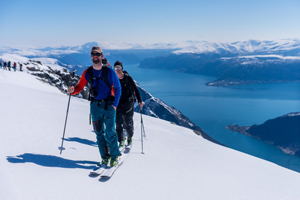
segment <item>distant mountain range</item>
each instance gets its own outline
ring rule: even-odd
[[[0,55],[6,53],[11,53],[32,58],[43,57],[54,58],[63,63],[67,64],[69,69],[77,69],[77,73],[81,74],[87,66],[91,65],[90,55],[90,50],[92,46],[102,46],[104,54],[112,65],[117,59],[125,64],[140,64],[139,67],[144,68],[148,68],[165,69],[182,72],[205,75],[216,77],[216,81],[205,83],[209,86],[223,86],[244,84],[271,83],[300,81],[300,39],[286,39],[276,41],[263,41],[253,40],[229,43],[217,43],[202,41],[188,41],[180,43],[161,43],[148,45],[130,44],[120,44],[100,43],[92,42],[73,47],[20,48],[0,47]]]
[[[246,135],[262,140],[279,148],[284,152],[291,155],[300,156],[300,112],[296,112],[294,113],[290,113],[286,115],[272,119],[268,120],[264,123],[259,125],[245,126],[234,125],[230,125],[225,127],[235,132],[239,132]]]
[[[171,53],[153,58],[148,58],[140,63],[140,67],[145,68],[150,68],[165,69],[189,73],[213,76],[217,78],[214,82],[205,83],[209,86],[223,86],[245,84],[270,83],[287,82],[300,81],[300,40],[294,40],[283,40],[278,42],[272,41],[258,41],[252,40],[245,42],[238,42],[229,44],[203,43],[189,47],[174,51]]]
[[[44,57],[57,59],[59,61],[68,65],[70,69],[77,69],[77,74],[81,74],[87,67],[91,65],[90,51],[93,46],[100,46],[103,48],[104,54],[108,61],[113,65],[115,61],[119,60],[125,64],[138,64],[146,58],[154,57],[172,52],[174,48],[169,49],[169,48],[158,47],[158,44],[150,47],[148,46],[144,50],[144,46],[134,45],[121,45],[119,46],[111,44],[101,44],[94,42],[90,42],[79,46],[72,47],[68,46],[58,47],[32,48],[22,48],[0,47],[0,55],[7,54],[14,54],[31,58],[44,58]],[[168,47],[168,45],[165,46]]]

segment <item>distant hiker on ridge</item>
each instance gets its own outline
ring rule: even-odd
[[[121,155],[119,150],[117,134],[115,130],[116,106],[117,108],[121,93],[121,86],[117,75],[113,69],[104,65],[102,61],[104,57],[102,49],[99,47],[92,47],[91,52],[91,57],[93,65],[84,71],[80,79],[78,84],[74,87],[69,87],[68,91],[71,95],[75,95],[82,91],[82,90],[87,83],[91,84],[90,85],[90,95],[89,100],[91,101],[90,106],[90,110],[92,118],[93,123],[93,127],[96,133],[97,137],[97,142],[100,153],[102,160],[100,165],[108,165],[110,160],[110,166],[118,166],[118,157]],[[107,147],[109,148],[109,153],[107,148]]]
[[[120,61],[116,61],[114,65],[114,68],[117,74],[121,84],[122,91],[118,107],[117,106],[116,119],[116,129],[118,136],[119,145],[120,147],[124,147],[125,146],[125,142],[123,128],[126,130],[127,136],[127,145],[131,145],[132,143],[132,137],[134,133],[134,126],[133,121],[134,109],[135,95],[138,100],[141,109],[144,104],[142,101],[139,91],[135,83],[132,78],[126,71],[121,71],[123,70],[123,66],[121,62]]]
[[[8,61],[8,70],[11,71],[11,61]]]
[[[3,64],[3,69],[5,69],[6,71],[7,63],[5,61]]]
[[[15,73],[16,71],[17,65],[15,61],[12,68],[14,69]]]

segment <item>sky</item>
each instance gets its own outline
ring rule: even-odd
[[[300,38],[300,0],[247,0],[243,1],[237,0],[186,0],[182,1],[176,0],[171,1],[163,0],[144,1],[136,0],[91,0],[87,1],[77,0],[53,0],[49,1],[35,0],[0,0],[1,9],[0,16],[0,46],[44,46],[79,45],[89,42],[132,43],[150,44],[155,43],[176,43],[191,40],[217,42],[232,42],[252,39],[263,40],[273,40],[291,38]]]

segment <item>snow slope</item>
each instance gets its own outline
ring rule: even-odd
[[[298,187],[300,180],[299,173],[286,169],[269,162],[212,143],[195,134],[192,130],[171,124],[169,122],[146,116],[143,116],[147,138],[144,142],[144,150],[145,154],[141,154],[140,131],[140,115],[136,112],[134,119],[136,128],[131,152],[123,164],[110,180],[89,177],[89,172],[100,158],[95,142],[95,136],[89,123],[89,101],[71,97],[71,101],[64,145],[66,149],[60,156],[58,148],[60,146],[66,112],[68,97],[60,92],[54,87],[39,81],[35,77],[25,73],[0,70],[0,135],[1,139],[0,152],[0,200],[37,200],[70,199],[74,200],[91,199],[149,199],[206,199],[221,199],[236,200],[247,199],[251,200],[282,199],[298,199],[300,194]]]

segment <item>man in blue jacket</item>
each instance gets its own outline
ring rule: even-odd
[[[121,86],[118,77],[113,69],[109,67],[103,65],[102,60],[104,57],[101,47],[92,47],[91,53],[91,57],[93,65],[84,71],[80,79],[78,84],[74,87],[69,87],[68,91],[71,95],[75,95],[81,92],[84,87],[88,82],[90,85],[90,100],[91,102],[90,107],[91,117],[92,115],[93,126],[97,136],[97,142],[101,157],[102,158],[101,165],[108,165],[109,161],[111,166],[116,166],[118,163],[118,156],[120,156],[120,153],[118,145],[118,138],[115,129],[116,108],[118,105],[121,94]],[[107,147],[109,148],[109,153],[107,148]]]

